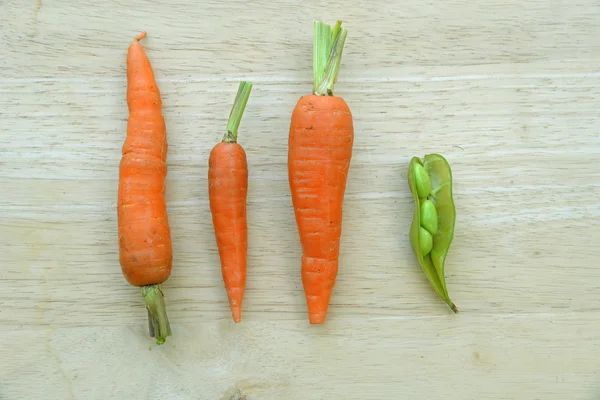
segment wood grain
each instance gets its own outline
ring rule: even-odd
[[[350,1],[342,7],[322,7],[322,2],[210,1],[197,2],[111,1],[82,4],[71,0],[0,1],[0,129],[5,137],[0,152],[0,245],[4,255],[0,301],[0,368],[0,398],[115,399],[375,399],[600,399],[600,306],[600,222],[600,115],[600,9],[595,1],[422,2]],[[344,97],[353,112],[356,136],[345,205],[339,276],[325,327],[309,327],[300,277],[300,247],[289,194],[286,165],[289,118],[297,99],[311,90],[312,20],[320,18],[330,22],[342,19],[349,30],[336,93]],[[146,315],[138,290],[126,284],[118,266],[116,208],[118,164],[126,127],[125,54],[132,36],[147,29],[146,47],[162,91],[169,142],[167,197],[174,244],[174,270],[164,288],[174,336],[158,349],[147,335]],[[232,325],[220,273],[207,196],[207,163],[210,149],[222,136],[239,80],[255,82],[239,134],[249,162],[249,262],[243,324]],[[407,234],[413,211],[406,175],[410,158],[432,152],[443,153],[454,168],[457,233],[447,261],[447,286],[461,313],[454,317],[432,291],[411,252]]]

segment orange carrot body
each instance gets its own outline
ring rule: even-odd
[[[302,246],[302,279],[308,308],[310,324],[321,324],[325,322],[330,298],[338,272],[338,263],[342,225],[342,208],[354,138],[352,115],[345,101],[341,97],[308,95],[301,98],[293,111],[290,128],[288,162],[289,179],[296,219]]]
[[[209,195],[209,201],[220,260],[222,274],[233,319],[237,323],[241,321],[241,313],[246,281],[247,253],[247,223],[246,206],[248,182],[248,170],[246,154],[242,146],[237,143],[238,128],[252,88],[252,82],[241,81],[227,124],[227,132],[220,143],[214,146],[210,153],[208,173]]]
[[[161,110],[162,102],[151,65],[143,48],[139,42],[146,34],[142,32],[130,46],[127,57],[127,100],[130,113],[127,128],[127,137],[123,146],[120,167],[118,197],[118,230],[120,257],[120,262],[123,274],[129,283],[136,286],[141,286],[161,283],[169,277],[172,266],[172,246],[165,199],[165,192],[167,144],[165,122]]]
[[[245,151],[239,143],[221,142],[216,145],[210,153],[208,178],[209,182],[209,196],[214,228],[220,257],[222,274],[230,305],[233,318],[236,323],[241,321],[241,306],[243,301],[246,278],[247,254],[247,224],[246,205],[248,181],[248,171]]]

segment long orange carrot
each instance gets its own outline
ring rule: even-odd
[[[139,41],[147,35],[143,32],[135,38],[129,48],[127,58],[127,99],[129,111],[126,140],[122,148],[122,157],[120,165],[118,200],[118,232],[121,268],[123,274],[129,283],[140,287],[147,307],[152,335],[156,337],[158,344],[162,344],[171,333],[163,295],[159,284],[168,279],[172,266],[172,253],[170,229],[168,221],[165,197],[167,143],[165,122],[161,110],[162,102],[151,65],[144,50]]]
[[[342,209],[348,171],[351,159],[354,136],[352,116],[349,108],[343,98],[333,96],[333,87],[336,80],[347,31],[341,27],[341,20],[333,28],[321,22],[316,22],[313,66],[314,72],[314,93],[300,98],[292,114],[289,138],[288,169],[291,192],[302,248],[302,278],[311,324],[321,324],[325,322],[331,294],[337,277],[342,223]]]
[[[241,308],[245,290],[247,259],[247,225],[246,206],[248,179],[248,172],[246,155],[242,146],[237,143],[238,128],[253,85],[249,82],[241,82],[227,125],[227,132],[221,142],[214,146],[210,154],[208,175],[210,207],[221,264],[221,269],[233,319],[237,323],[241,321]]]

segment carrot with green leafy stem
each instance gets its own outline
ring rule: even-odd
[[[326,318],[331,294],[337,277],[342,227],[342,209],[354,138],[352,114],[346,102],[332,93],[336,81],[347,32],[338,20],[333,28],[319,20],[314,26],[314,47],[313,62],[314,84],[313,94],[301,97],[296,105],[291,118],[288,149],[288,171],[293,204],[302,247],[302,280],[311,324],[323,324]]]
[[[253,85],[249,82],[241,82],[228,120],[227,129],[222,141],[213,147],[210,154],[208,174],[209,190],[209,200],[213,223],[220,259],[222,273],[233,319],[238,324],[241,320],[241,310],[245,287],[247,262],[247,222],[246,205],[248,181],[248,171],[246,154],[242,146],[237,142],[238,128]]]
[[[148,312],[151,337],[156,337],[157,344],[162,344],[171,333],[163,295],[160,284],[169,278],[172,267],[172,246],[165,197],[167,143],[165,122],[162,113],[162,102],[151,65],[145,52],[139,41],[147,35],[145,31],[136,37],[128,49],[127,62],[127,100],[129,111],[126,139],[122,148],[122,157],[119,170],[118,206],[118,231],[120,262],[123,274],[130,284],[140,287]]]

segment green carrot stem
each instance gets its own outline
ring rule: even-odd
[[[459,312],[458,309],[454,303],[450,302],[449,307],[450,305],[451,310],[455,313],[458,313]]]
[[[345,40],[347,35],[347,30],[342,28],[335,42],[323,77],[317,89],[315,94],[320,95],[326,95],[333,96],[333,89],[334,85],[337,80],[338,73],[342,54]]]
[[[141,292],[144,299],[145,300],[151,327],[151,331],[156,339],[156,343],[160,345],[166,341],[166,337],[171,336],[171,330],[166,311],[166,306],[163,294],[159,284],[154,284],[141,287]]]
[[[341,29],[342,21],[338,20],[337,20],[335,25],[334,26],[331,30],[330,42],[329,45],[328,52],[328,56],[331,52],[331,50],[336,39],[339,34]]]
[[[223,142],[228,142],[233,143],[237,142],[238,128],[252,89],[252,82],[242,81],[239,86],[237,94],[231,111],[229,117],[227,125],[227,132],[223,138]]]
[[[325,70],[330,52],[331,32],[331,27],[326,23],[319,21],[315,21],[314,26],[313,64],[313,69],[314,91],[316,92],[318,85],[321,81]]]
[[[323,22],[317,21],[315,24],[313,58],[314,94],[319,95],[332,96],[334,85],[337,81],[338,73],[344,46],[347,35],[347,30],[341,27],[342,21],[337,21],[333,28]]]

